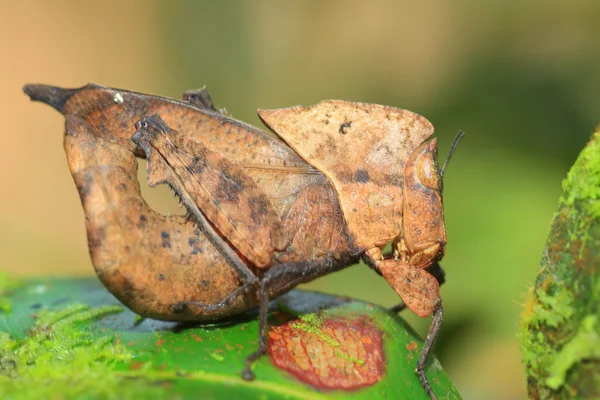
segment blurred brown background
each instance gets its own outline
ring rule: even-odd
[[[528,286],[533,282],[548,228],[561,188],[561,180],[600,119],[600,42],[599,3],[593,1],[481,2],[463,0],[454,2],[354,1],[310,1],[299,3],[270,1],[188,2],[4,2],[0,14],[0,51],[0,109],[4,125],[0,150],[0,239],[1,269],[21,275],[93,274],[86,247],[83,214],[62,151],[63,118],[49,107],[30,102],[21,91],[22,84],[39,82],[75,88],[89,82],[179,98],[183,90],[207,85],[218,107],[225,107],[234,117],[260,126],[254,110],[312,103],[331,98],[380,103],[409,109],[427,117],[435,124],[443,158],[455,134],[460,128],[468,133],[448,168],[445,184],[445,207],[449,243],[443,265],[447,272],[447,283],[442,289],[445,305],[445,325],[436,352],[465,399],[523,399],[526,395],[518,345],[520,303]],[[361,264],[317,281],[310,288],[363,298],[389,307],[399,300],[385,282]],[[162,211],[178,210],[168,189],[146,189],[145,194],[152,206]],[[429,322],[406,314],[407,319],[423,333]]]

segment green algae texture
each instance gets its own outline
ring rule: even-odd
[[[580,154],[563,183],[563,194],[559,201],[558,210],[554,217],[534,288],[528,293],[523,314],[521,338],[521,345],[526,371],[529,397],[537,399],[561,399],[565,398],[592,399],[600,398],[600,196],[600,132],[596,132]]]

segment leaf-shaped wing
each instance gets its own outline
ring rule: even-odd
[[[130,139],[136,130],[135,123],[145,116],[157,115],[174,131],[185,132],[186,141],[197,143],[244,169],[266,195],[282,220],[286,221],[298,199],[303,202],[302,192],[315,183],[328,192],[330,184],[322,173],[307,163],[286,144],[275,136],[218,112],[210,111],[203,103],[199,106],[195,103],[92,84],[76,89],[63,89],[45,85],[26,85],[24,89],[35,100],[48,103],[62,113],[69,121],[86,125],[91,135],[110,143],[114,143],[144,158],[145,152]],[[313,252],[305,246],[296,250],[290,249],[293,259],[309,257]],[[181,140],[176,145],[186,148]],[[151,160],[150,166],[161,164]],[[300,243],[300,234],[293,239]],[[294,233],[286,229],[287,234],[291,237]],[[185,136],[177,134],[176,141]],[[340,229],[340,235],[345,235],[345,230]]]
[[[232,162],[247,167],[300,170],[307,172],[314,170],[286,144],[274,136],[254,127],[207,108],[198,106],[191,102],[91,84],[75,89],[64,89],[46,85],[25,85],[24,90],[31,96],[32,100],[45,102],[59,111],[69,120],[75,120],[88,126],[91,134],[110,142],[115,142],[139,156],[145,155],[130,139],[136,130],[134,124],[142,118],[151,115],[158,115],[172,130],[187,132],[193,140],[200,142],[212,150],[219,153]]]
[[[326,257],[332,257],[338,259],[347,252],[347,240],[343,216],[333,187],[327,181],[320,184],[316,183],[306,186],[294,197],[294,201],[284,220],[284,227],[288,235],[291,247],[297,255],[302,255],[304,260],[315,260]]]
[[[368,248],[383,245],[401,233],[402,215],[402,191],[404,167],[408,157],[414,149],[433,134],[433,126],[424,118],[406,110],[372,104],[330,100],[311,107],[295,107],[273,110],[259,110],[259,115],[265,123],[289,144],[304,159],[327,176],[335,186],[353,243],[353,254]]]
[[[200,142],[192,141],[186,133],[174,131],[157,116],[142,118],[136,125],[137,131],[132,139],[146,152],[149,162],[149,183],[153,185],[164,182],[170,185],[184,200],[189,198],[218,230],[221,234],[229,240],[237,250],[258,267],[270,267],[272,251],[285,249],[287,242],[280,219],[265,194],[245,172],[243,168],[231,162],[219,153],[211,150]]]

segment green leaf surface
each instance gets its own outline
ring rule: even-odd
[[[140,318],[124,307],[94,278],[76,279],[29,280],[0,293],[11,306],[0,310],[0,399],[136,398],[201,399],[378,399],[383,398],[406,399],[428,399],[415,373],[415,367],[422,341],[402,319],[377,306],[349,299],[296,290],[273,302],[270,323],[276,325],[303,316],[295,326],[302,328],[311,318],[350,321],[368,320],[382,333],[385,373],[381,380],[370,386],[350,391],[316,389],[275,366],[267,355],[254,364],[255,381],[244,381],[239,375],[247,355],[258,347],[258,325],[255,311],[220,323],[201,324],[181,324]],[[439,399],[461,399],[436,359],[431,359],[427,374]]]

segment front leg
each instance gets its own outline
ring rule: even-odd
[[[383,259],[380,249],[371,249],[364,254],[369,264],[373,264],[401,298],[408,308],[419,316],[423,317],[433,314],[432,321],[428,334],[424,342],[416,367],[416,372],[422,386],[432,399],[437,399],[426,376],[426,367],[428,359],[439,333],[443,319],[442,302],[439,290],[439,284],[437,279],[425,269],[417,267],[405,262],[394,259]]]
[[[217,109],[214,105],[212,98],[205,86],[204,87],[201,89],[195,89],[187,90],[183,95],[183,100],[184,100],[201,108],[217,112],[223,115],[227,116],[228,114],[225,108],[221,109]]]
[[[183,100],[184,100],[199,107],[218,112],[208,91],[205,86],[200,89],[195,89],[187,90],[183,95]]]
[[[442,268],[437,261],[429,267],[426,268],[426,271],[435,277],[439,285],[445,284],[445,272]],[[399,313],[407,307],[405,303],[402,302],[392,307],[388,310],[394,313]]]

